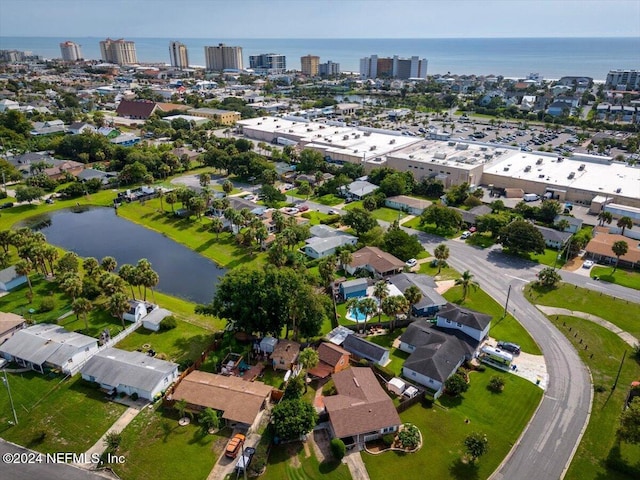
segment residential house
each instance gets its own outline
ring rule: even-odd
[[[372,273],[378,277],[384,277],[398,273],[404,268],[405,262],[390,254],[376,247],[371,247],[367,246],[353,253],[353,259],[351,263],[345,267],[349,274],[354,274],[359,269],[365,269]]]
[[[163,308],[157,307],[152,310],[145,316],[142,319],[142,326],[148,330],[156,332],[160,330],[160,323],[167,317],[171,316],[172,312]]]
[[[259,381],[245,381],[240,377],[219,375],[195,370],[183,378],[168,398],[176,401],[185,400],[189,408],[196,412],[209,408],[222,412],[222,417],[230,428],[236,428],[247,429],[253,426],[259,414],[266,405],[273,388]]]
[[[352,198],[356,200],[361,200],[365,196],[369,194],[374,192],[378,187],[378,186],[367,181],[361,180],[356,180],[348,185],[341,187],[341,193],[348,198]]]
[[[102,389],[111,392],[123,393],[127,395],[137,394],[138,397],[150,400],[154,400],[170,387],[178,376],[178,364],[159,359],[137,351],[126,351],[114,348],[108,348],[101,351],[89,359],[80,371],[82,378],[90,382],[98,383]]]
[[[585,248],[586,253],[586,257],[593,259],[599,262],[605,262],[613,264],[617,261],[616,257],[612,250],[613,244],[617,241],[623,241],[627,243],[628,247],[627,253],[619,258],[620,264],[632,267],[640,266],[640,246],[638,241],[634,241],[628,237],[618,234],[611,234],[606,227],[596,227],[594,230],[594,235]]]
[[[323,379],[328,377],[349,367],[350,353],[337,345],[330,342],[322,342],[317,349],[319,360],[318,364],[315,367],[311,368],[308,372],[311,376]]]
[[[47,135],[66,132],[66,126],[62,120],[50,120],[43,122],[33,122],[33,129],[29,132],[33,136]]]
[[[427,320],[419,320],[411,323],[407,329],[400,338],[400,350],[410,354],[403,364],[402,372],[405,377],[430,389],[436,399],[441,394],[444,388],[444,384],[466,360],[470,360],[475,354],[479,346],[480,342],[459,331],[453,331],[447,332],[435,326]]]
[[[109,185],[110,179],[115,178],[118,176],[117,172],[106,172],[98,170],[91,168],[85,168],[79,173],[76,176],[81,182],[85,182],[92,179],[96,178],[100,180],[103,185]]]
[[[24,275],[19,275],[16,271],[15,266],[10,266],[0,271],[0,291],[4,291],[8,292],[27,282],[27,277]]]
[[[431,205],[430,201],[402,195],[385,198],[385,206],[394,209],[402,211],[412,215],[421,215],[426,208]]]
[[[389,277],[388,281],[402,292],[411,286],[416,286],[422,295],[420,301],[413,305],[413,314],[416,316],[432,316],[441,308],[447,304],[447,300],[436,291],[437,286],[433,278],[426,275],[410,273],[402,273]]]
[[[83,171],[85,167],[82,163],[74,161],[66,160],[62,161],[58,160],[54,160],[53,166],[44,169],[43,173],[53,180],[59,180],[67,178],[67,175],[76,176]]]
[[[368,286],[368,282],[366,278],[359,278],[356,279],[345,281],[339,284],[339,293],[342,298],[346,300],[350,298],[357,298],[366,296],[366,290]]]
[[[386,365],[389,361],[389,350],[372,342],[370,342],[354,334],[346,336],[341,346],[344,349],[359,359],[365,359],[382,366]]]
[[[461,216],[464,223],[469,226],[477,225],[477,218],[483,215],[490,214],[492,211],[490,207],[486,205],[479,205],[468,210],[459,209],[454,207],[453,209],[458,212]]]
[[[16,332],[25,327],[26,323],[25,319],[19,315],[13,313],[5,312],[0,312],[0,345],[13,336]]]
[[[272,365],[274,370],[293,370],[300,352],[300,344],[286,339],[280,339],[275,346],[271,355]]]
[[[305,241],[306,245],[303,248],[304,253],[308,256],[315,259],[327,257],[335,253],[338,248],[348,245],[357,245],[358,238],[343,231],[324,225],[317,225],[310,228],[311,237]]]
[[[97,128],[91,124],[86,122],[75,122],[68,126],[67,132],[71,134],[93,133],[97,133]]]
[[[11,110],[16,110],[20,108],[19,102],[14,101],[9,99],[3,99],[1,100],[0,101],[0,113]]]
[[[361,445],[365,442],[377,439],[386,434],[396,432],[402,422],[391,399],[380,385],[373,372],[370,368],[354,367],[335,373],[332,377],[336,387],[337,395],[323,397],[333,436],[340,439],[347,445]]]
[[[43,373],[48,369],[59,370],[66,374],[73,375],[80,369],[82,365],[98,351],[97,339],[74,332],[70,332],[57,325],[41,323],[18,331],[0,346],[0,355],[9,361],[14,361],[24,367]]]
[[[132,134],[124,134],[116,136],[110,139],[110,143],[121,146],[127,147],[135,145],[140,142],[141,138],[139,136]]]
[[[546,246],[559,250],[561,250],[571,237],[572,233],[564,231],[560,231],[555,229],[540,226],[536,225],[535,227],[542,235],[544,239]]]
[[[554,224],[558,225],[557,224],[562,221],[566,221],[570,225],[563,230],[564,232],[575,233],[579,231],[582,227],[583,223],[582,219],[577,218],[572,216],[564,215],[557,215],[554,219]]]
[[[491,324],[492,316],[481,313],[449,303],[437,313],[436,320],[436,325],[442,328],[459,330],[475,340],[482,341],[487,337]]]
[[[133,299],[128,301],[129,305],[129,310],[123,314],[123,319],[134,323],[139,321],[149,313],[147,312],[151,309],[151,305],[147,304],[146,302]]]
[[[116,109],[116,114],[121,117],[132,119],[147,120],[157,109],[156,103],[148,100],[122,100]]]

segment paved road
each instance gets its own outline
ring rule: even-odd
[[[115,478],[104,474],[102,475],[75,467],[69,464],[57,464],[45,463],[21,464],[8,464],[0,460],[0,478],[14,480],[102,480],[105,478]],[[35,453],[30,450],[15,445],[0,439],[0,457],[8,453],[15,454],[24,454]]]

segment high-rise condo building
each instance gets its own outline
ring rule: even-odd
[[[236,46],[228,46],[222,43],[217,46],[204,46],[205,54],[206,69],[210,71],[237,70],[243,70],[243,52],[242,47]]]
[[[74,62],[83,59],[80,45],[70,41],[60,43],[60,48],[63,61],[70,62]]]
[[[636,70],[612,70],[608,72],[605,85],[616,89],[627,90],[636,90],[640,89],[640,71]]]
[[[181,70],[189,67],[189,63],[188,52],[186,45],[180,42],[176,41],[172,41],[169,46],[170,60],[171,66],[177,68]]]
[[[138,63],[136,54],[135,43],[132,41],[127,41],[123,39],[113,40],[109,38],[100,42],[101,57],[103,61],[122,65],[130,65]]]
[[[410,59],[402,58],[395,56],[391,58],[387,57],[380,58],[376,55],[360,59],[360,76],[363,78],[394,78],[401,79],[420,78],[424,79],[427,75],[427,67],[428,63],[426,59],[421,59],[417,56],[412,56]]]
[[[329,77],[336,76],[340,75],[340,63],[335,63],[329,60],[325,63],[319,64],[318,71],[319,69],[319,75],[323,77]]]
[[[301,58],[301,70],[302,74],[313,77],[318,76],[319,72],[319,66],[320,56],[307,55],[302,57]]]
[[[279,54],[270,53],[268,54],[255,55],[249,57],[250,63],[250,68],[254,70],[258,74],[280,74],[286,72],[286,56]]]

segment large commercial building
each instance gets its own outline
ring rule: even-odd
[[[228,46],[222,43],[217,46],[204,46],[205,54],[206,70],[211,71],[238,70],[243,70],[243,52],[242,47],[236,46]]]
[[[100,43],[101,57],[103,61],[120,65],[132,65],[138,63],[136,53],[135,42],[122,39],[114,40],[108,38]]]
[[[253,55],[249,57],[250,63],[250,68],[254,70],[258,74],[281,74],[286,72],[286,56],[279,54],[270,53],[268,54]]]
[[[70,41],[60,43],[60,48],[61,52],[62,60],[68,62],[74,62],[83,59],[80,45]]]
[[[376,54],[371,56],[360,59],[360,76],[363,78],[394,78],[406,80],[412,78],[417,78],[424,79],[427,75],[427,67],[428,63],[426,59],[421,59],[417,56],[413,56],[409,59],[397,57],[378,57]]]
[[[180,42],[176,41],[172,41],[169,46],[170,60],[171,66],[177,68],[181,70],[189,67],[189,63],[188,52],[186,45]]]
[[[302,74],[313,77],[318,76],[319,72],[319,66],[320,56],[307,55],[302,57],[301,58],[301,70]]]
[[[623,90],[636,90],[640,89],[640,71],[636,70],[611,70],[607,75],[606,82],[606,86]]]
[[[340,75],[340,63],[335,63],[330,60],[325,63],[319,64],[318,68],[318,72],[320,76],[324,77],[328,77]]]

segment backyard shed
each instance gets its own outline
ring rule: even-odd
[[[268,354],[273,353],[275,347],[278,342],[277,338],[272,337],[268,336],[263,338],[260,342],[259,347],[261,351]]]
[[[341,296],[345,299],[353,298],[362,297],[366,296],[366,291],[368,284],[367,279],[362,278],[346,281],[340,284],[339,289]]]

